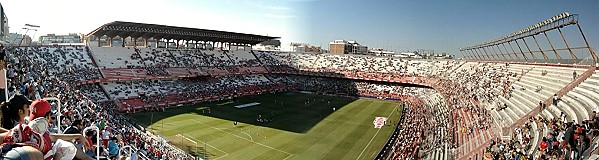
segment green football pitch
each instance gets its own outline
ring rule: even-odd
[[[305,159],[309,160],[318,159],[373,159],[384,145],[393,131],[401,112],[400,105],[396,102],[373,99],[357,99],[290,92],[284,93],[264,94],[222,101],[168,109],[164,112],[149,112],[137,113],[132,116],[149,130],[167,139],[173,144],[183,150],[193,154],[197,153],[205,159],[227,159],[236,160],[257,159],[261,160],[270,159]],[[387,124],[380,129],[374,128],[373,122],[376,117],[388,117]],[[233,106],[254,102],[261,104],[240,109]],[[270,122],[257,122],[259,114]]]

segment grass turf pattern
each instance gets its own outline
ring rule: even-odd
[[[291,93],[282,93],[265,94],[222,101],[168,109],[164,112],[145,112],[132,115],[135,119],[151,131],[166,138],[178,147],[189,152],[198,152],[203,157],[210,159],[230,159],[234,160],[259,159],[373,159],[388,139],[393,131],[401,112],[398,103],[373,99],[357,99],[342,97],[289,92]],[[373,121],[375,117],[389,117],[387,124],[381,130],[374,128]],[[259,105],[239,109],[234,106],[254,102],[262,103]],[[258,114],[270,120],[265,123],[257,122]],[[198,148],[194,143],[190,141],[196,141]],[[238,124],[234,125],[235,120]]]

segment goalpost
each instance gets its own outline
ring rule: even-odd
[[[180,138],[181,138],[181,142],[180,143],[181,145],[185,145],[184,141],[192,143],[195,147],[195,152],[198,156],[199,157],[200,153],[199,155],[198,149],[199,145],[198,147],[198,142],[195,141],[183,135],[179,134],[175,135]],[[204,159],[207,159],[207,155],[206,157],[207,151],[206,144],[205,142],[204,151]]]

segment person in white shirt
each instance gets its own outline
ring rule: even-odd
[[[104,130],[102,130],[102,137],[103,143],[107,148],[108,144],[108,143],[110,139],[111,134],[109,130],[110,128],[107,126],[106,125]]]

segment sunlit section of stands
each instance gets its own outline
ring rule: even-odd
[[[135,51],[133,48],[117,47],[98,47],[90,46],[94,56],[96,57],[96,62],[99,68],[103,69],[104,68],[116,68],[139,67],[145,67],[141,60],[133,55],[137,53]]]
[[[210,63],[210,66],[230,66],[234,65],[234,63],[227,55],[223,53],[225,51],[217,50],[204,50],[203,53],[205,54],[207,63]]]
[[[27,47],[19,48],[20,51],[26,53],[29,59],[33,63],[41,65],[45,71],[61,79],[72,83],[99,79],[101,76],[99,71],[92,60],[91,54],[88,51],[85,46],[37,46],[33,47]]]
[[[175,59],[177,59],[177,63],[179,67],[186,67],[195,68],[203,66],[209,66],[209,64],[206,60],[201,50],[193,49],[195,50],[185,49],[182,49],[178,50],[168,50]]]
[[[158,48],[138,48],[139,52],[138,53],[143,61],[146,67],[153,67],[157,66],[164,67],[178,67],[177,63],[172,56],[170,52],[166,51],[166,49]]]
[[[425,158],[432,160],[445,159],[449,159],[451,151],[451,138],[453,135],[452,131],[453,125],[446,125],[451,124],[450,119],[450,107],[447,106],[441,94],[431,90],[429,90],[419,94],[419,98],[422,99],[425,105],[429,110],[431,112],[429,120],[429,130],[424,141],[422,149],[425,153]]]
[[[259,61],[256,58],[250,51],[238,50],[231,50],[233,51],[229,51],[225,54],[229,55],[230,59],[234,62],[235,65],[240,66],[256,66],[260,65]]]
[[[290,54],[291,61],[290,62],[293,67],[306,68],[312,68],[314,64],[317,59],[317,56],[309,54]]]
[[[92,100],[96,102],[101,101],[109,100],[105,93],[99,84],[85,84],[87,85],[83,85],[79,86],[79,90],[88,97],[92,99]]]

